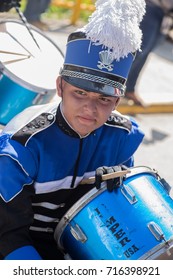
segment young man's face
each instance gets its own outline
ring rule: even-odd
[[[66,82],[62,79],[62,84],[61,81],[61,77],[58,77],[57,82],[57,91],[59,96],[62,97],[62,110],[64,115],[66,119],[70,125],[76,132],[82,136],[84,136],[93,131],[104,124],[107,120],[110,115],[112,110],[118,105],[119,99],[118,97],[111,97],[97,93],[91,92],[86,91],[71,85]]]

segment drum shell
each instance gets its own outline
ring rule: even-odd
[[[6,125],[15,115],[19,113],[26,108],[33,105],[44,104],[48,103],[54,96],[55,95],[55,91],[50,93],[49,94],[36,92],[31,89],[31,90],[24,87],[10,79],[6,75],[2,74],[1,73],[0,86],[0,92],[4,91],[5,88],[5,94],[1,94],[0,109],[0,122],[2,125]]]
[[[100,259],[121,260],[154,259],[160,259],[161,250],[164,259],[173,259],[173,256],[167,258],[167,247],[165,240],[172,244],[173,232],[173,201],[168,194],[161,183],[157,179],[152,173],[145,173],[130,176],[125,180],[124,185],[128,186],[135,193],[136,203],[130,203],[126,197],[122,193],[122,186],[114,192],[110,193],[105,188],[100,191],[91,190],[82,200],[83,205],[78,202],[79,208],[74,210],[69,210],[55,231],[55,237],[59,248],[70,255],[72,259]],[[164,240],[157,240],[150,230],[148,226],[152,222],[159,225],[164,235]],[[84,243],[75,239],[71,232],[71,228],[75,228],[78,224],[87,239]]]

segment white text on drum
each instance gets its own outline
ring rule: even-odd
[[[122,247],[126,246],[131,241],[128,237],[124,229],[120,228],[120,225],[114,217],[115,216],[112,216],[107,219],[106,218],[105,224],[107,228],[108,228],[111,233],[116,239],[121,246]],[[123,252],[124,256],[128,259],[140,249],[134,244],[129,247]],[[99,209],[97,208],[95,208],[96,213],[98,214],[101,219],[103,217]]]

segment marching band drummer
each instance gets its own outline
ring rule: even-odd
[[[142,141],[144,135],[136,122],[114,111],[125,91],[126,80],[136,52],[140,47],[142,36],[139,25],[145,12],[145,0],[97,0],[96,5],[96,10],[90,18],[88,24],[81,29],[69,35],[63,68],[57,80],[57,93],[62,100],[59,105],[50,104],[42,106],[31,107],[18,115],[6,126],[0,137],[0,250],[1,258],[5,260],[63,259],[63,255],[59,252],[54,237],[54,231],[59,221],[72,205],[95,185],[79,185],[82,179],[94,176],[99,167],[103,167],[103,174],[112,170],[121,170],[124,165],[128,167],[133,166],[133,155]],[[107,185],[109,190],[113,188],[114,181],[109,181]]]

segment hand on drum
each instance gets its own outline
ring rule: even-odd
[[[111,174],[113,175],[111,179],[108,175],[107,179],[105,178],[104,180],[106,180],[107,188],[109,192],[112,192],[114,188],[115,188],[119,187],[122,183],[122,182],[124,175],[120,173],[120,175],[119,176],[115,176],[120,172],[123,171],[127,171],[128,174],[128,169],[126,166],[122,165],[120,166],[110,166],[112,167],[103,166],[96,169],[95,176],[95,185],[97,189],[99,189],[101,188],[101,184],[103,180],[103,177],[102,176],[107,174]]]
[[[20,7],[20,1],[22,0],[1,0],[0,3],[0,12],[8,12],[11,8],[16,7]]]

